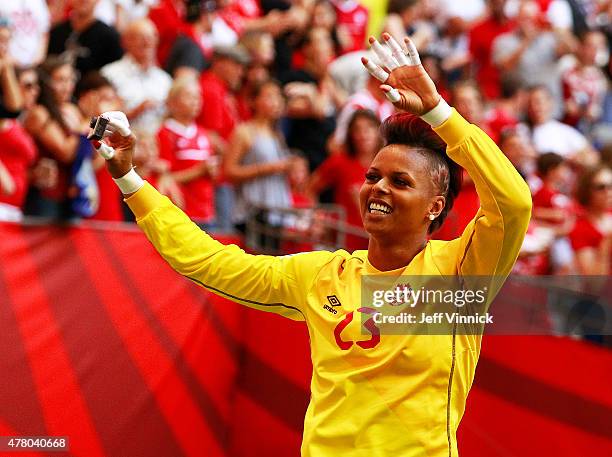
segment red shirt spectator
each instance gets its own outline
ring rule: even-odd
[[[96,177],[99,193],[99,204],[98,211],[88,219],[111,221],[123,221],[123,213],[121,205],[122,194],[104,165],[96,171]]]
[[[565,210],[569,212],[573,210],[573,204],[570,198],[545,184],[533,195],[533,206],[539,208],[553,208]]]
[[[200,80],[202,95],[204,102],[202,110],[196,122],[206,129],[216,131],[224,140],[229,140],[235,126],[240,120],[236,99],[234,95],[223,80],[212,71],[208,71],[203,73]]]
[[[342,43],[341,53],[343,54],[363,49],[365,44],[369,14],[368,9],[354,0],[331,0],[337,16],[336,21],[339,33],[344,33],[349,39],[348,43]]]
[[[472,28],[469,33],[470,51],[474,62],[478,62],[476,76],[484,96],[488,99],[497,99],[500,95],[500,76],[499,71],[492,61],[492,45],[494,41],[498,36],[511,31],[515,26],[514,22],[507,19],[502,11],[497,14],[492,15]]]
[[[367,171],[367,167],[358,160],[343,153],[337,153],[326,159],[317,170],[320,182],[324,187],[332,186],[335,192],[335,203],[344,208],[346,212],[346,220],[348,224],[359,228],[363,227],[362,222],[359,204],[359,190],[364,181],[364,177]],[[347,235],[346,240],[346,246],[349,251],[360,249],[367,249],[368,241],[367,239],[351,235]]]
[[[234,0],[219,12],[219,15],[231,29],[235,31],[238,36],[242,35],[245,29],[245,22],[250,19],[254,19],[262,16],[262,11],[257,1],[253,0]]]
[[[205,130],[195,124],[186,127],[172,119],[168,119],[163,124],[158,134],[160,157],[170,162],[172,172],[186,170],[212,158],[214,152]],[[205,223],[213,220],[215,216],[213,181],[209,178],[202,177],[184,183],[180,185],[185,201],[185,212],[191,217]]]
[[[460,237],[468,224],[475,216],[480,206],[480,201],[473,182],[469,180],[466,172],[464,170],[464,182],[461,191],[455,200],[452,208],[440,229],[433,233],[431,239],[444,240],[451,240]]]
[[[604,236],[590,220],[584,216],[580,216],[577,220],[573,230],[570,233],[570,240],[573,248],[576,252],[581,249],[590,247],[593,248],[598,248],[603,240]]]
[[[172,46],[179,34],[185,31],[187,23],[184,21],[185,13],[185,9],[184,2],[180,0],[160,0],[160,3],[149,11],[149,18],[155,25],[159,34],[159,42],[157,52],[158,63],[163,67],[170,52]]]
[[[20,124],[12,120],[6,120],[5,128],[0,129],[0,143],[2,147],[0,150],[0,159],[11,176],[15,186],[15,190],[10,196],[0,192],[0,203],[4,203],[16,207],[21,208],[24,202],[28,187],[28,169],[36,159],[37,155],[37,150],[33,141]]]

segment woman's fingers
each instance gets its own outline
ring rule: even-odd
[[[369,37],[369,42],[373,51],[379,60],[382,65],[387,68],[391,71],[399,67],[400,65],[397,60],[393,57],[389,48],[382,45],[373,37]]]
[[[103,117],[107,118],[109,122],[107,126],[107,131],[111,131],[111,134],[118,131],[120,135],[124,137],[129,136],[131,132],[129,125],[129,121],[124,113],[119,111],[110,111],[102,114]]]
[[[416,47],[412,41],[409,37],[405,37],[404,40],[407,50],[408,59],[411,61],[411,65],[420,65],[421,63],[420,57],[416,48]]]
[[[400,45],[390,34],[385,32],[383,34],[383,38],[391,50],[392,56],[396,59],[400,66],[405,65],[412,65],[404,50]]]
[[[389,74],[379,66],[374,63],[366,58],[362,57],[361,61],[371,75],[381,82],[385,82],[388,78]]]
[[[385,95],[390,102],[395,103],[400,102],[401,98],[399,91],[391,86],[386,84],[380,85],[381,91],[382,89],[385,94]]]

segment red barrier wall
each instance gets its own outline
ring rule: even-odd
[[[177,275],[162,261],[139,231],[93,226],[72,227],[0,225],[0,435],[69,435],[72,456],[149,456],[298,456],[303,417],[308,402],[310,371],[308,337],[304,325],[242,307],[214,296]],[[459,434],[461,456],[612,456],[612,355],[609,350],[562,337],[485,337],[477,374]]]

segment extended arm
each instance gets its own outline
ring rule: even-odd
[[[250,307],[273,312],[297,320],[303,320],[307,317],[304,307],[306,294],[319,268],[333,254],[317,252],[285,257],[257,256],[247,254],[235,245],[225,246],[202,231],[179,209],[147,183],[137,176],[132,167],[132,154],[136,140],[127,127],[127,120],[123,114],[104,113],[113,117],[105,143],[114,149],[111,159],[107,160],[107,168],[126,197],[126,201],[134,213],[138,224],[159,253],[178,273],[219,295]],[[94,146],[100,148],[100,143],[94,142]]]
[[[447,144],[447,155],[466,169],[474,182],[481,201],[481,207],[475,218],[465,230],[461,238],[452,242],[457,249],[448,249],[447,252],[460,252],[455,260],[457,272],[462,275],[477,275],[504,276],[509,273],[518,255],[529,221],[531,210],[531,196],[527,185],[510,162],[491,139],[477,127],[470,124],[442,100],[432,81],[423,68],[416,49],[408,38],[405,51],[388,35],[383,35],[387,44],[387,48],[371,39],[373,49],[386,69],[381,68],[364,58],[364,63],[372,75],[385,83],[380,87],[396,107],[420,116],[432,126],[436,132]]]

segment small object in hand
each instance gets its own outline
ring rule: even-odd
[[[87,138],[90,140],[95,140],[100,141],[103,137],[110,119],[100,116],[97,117],[92,117],[90,123],[90,127],[93,131]]]

